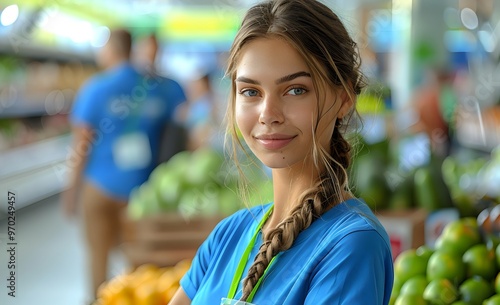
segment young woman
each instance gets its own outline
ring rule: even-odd
[[[337,16],[323,4],[310,0],[276,0],[255,5],[247,12],[231,49],[228,73],[233,83],[227,114],[230,134],[240,147],[237,135],[239,130],[251,152],[271,169],[274,189],[274,203],[240,211],[221,222],[200,248],[188,272],[181,281],[181,286],[170,304],[221,304],[221,298],[238,299],[259,305],[274,304],[388,304],[393,282],[392,256],[387,234],[365,203],[355,197],[349,192],[347,170],[349,164],[350,146],[342,135],[354,110],[355,100],[363,85],[356,46]]]

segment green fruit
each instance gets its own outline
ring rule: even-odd
[[[482,305],[500,305],[500,294],[496,294],[489,298],[484,301]]]
[[[399,277],[395,276],[393,285],[391,295],[399,295],[400,291],[406,280],[404,281],[402,281]]]
[[[500,270],[500,245],[497,245],[497,246],[495,250],[495,254],[497,265],[497,266]]]
[[[491,284],[485,280],[479,277],[474,277],[469,279],[468,279],[462,283],[459,287],[459,291],[461,296],[461,299],[470,305],[482,305],[482,302],[494,294],[494,290]]]
[[[493,279],[497,274],[497,268],[496,263],[495,252],[488,250],[485,244],[478,244],[473,246],[465,252],[462,258],[466,266],[467,277],[471,277],[476,275],[481,277],[489,281]]]
[[[390,298],[389,303],[388,305],[395,305],[395,303],[398,297],[398,294],[396,293],[392,293]]]
[[[389,188],[384,174],[385,172],[385,168],[382,156],[376,153],[358,156],[353,163],[352,172],[353,180],[355,183],[353,190],[355,192],[356,196],[364,199],[368,206],[374,210],[378,210],[386,208],[388,204],[389,192]]]
[[[422,245],[416,249],[416,254],[421,257],[423,257],[428,263],[428,261],[430,257],[434,252],[431,248],[426,245]]]
[[[436,250],[451,252],[457,255],[461,256],[471,247],[477,244],[481,243],[482,239],[477,224],[467,217],[466,219],[461,219],[448,223],[443,230],[441,234],[436,241]]]
[[[497,274],[493,283],[494,285],[494,289],[497,294],[500,294],[500,272],[498,273]]]
[[[127,209],[127,213],[130,218],[134,220],[140,219],[148,215],[156,214],[161,211],[160,201],[153,187],[147,182],[133,189],[130,194]]]
[[[428,281],[425,275],[418,275],[416,276],[411,278],[406,281],[401,288],[399,295],[407,294],[418,295],[422,296],[426,287],[427,287],[428,283]]]
[[[403,181],[398,184],[395,188],[389,200],[389,208],[393,210],[400,209],[407,209],[412,208],[415,204],[413,189],[414,187],[414,179],[413,181],[414,176],[411,174],[406,176]]]
[[[462,282],[465,278],[465,265],[462,260],[462,257],[454,254],[450,252],[446,252],[438,250],[433,253],[429,259],[427,266],[427,279],[430,281],[438,279],[447,279],[454,284],[458,284]]]
[[[416,169],[414,177],[415,189],[415,194],[416,202],[417,206],[421,207],[425,209],[429,212],[437,210],[443,207],[439,201],[439,197],[437,194],[435,182],[429,167],[422,167],[417,169]]]
[[[180,176],[174,172],[166,172],[163,176],[156,179],[157,183],[155,187],[157,188],[158,197],[160,198],[161,206],[164,211],[174,211],[177,207],[179,199],[185,188],[185,184],[181,176]]]
[[[169,171],[173,171],[177,173],[179,176],[183,176],[186,172],[191,163],[192,152],[188,151],[181,151],[173,156],[165,163],[166,165],[165,169]]]
[[[207,192],[205,193],[195,189],[195,190],[183,193],[180,198],[178,208],[178,212],[185,218],[189,218],[198,215],[208,216],[212,216],[218,213],[218,199],[219,201],[218,193]]]
[[[406,294],[404,295],[399,295],[396,299],[394,305],[427,305],[427,301],[424,299],[422,295],[418,295]]]
[[[431,281],[430,281],[424,291],[423,298],[432,304],[439,305],[448,305],[452,303],[458,299],[459,295],[458,291],[452,283],[447,279],[436,279]]]
[[[448,186],[453,185],[458,185],[459,181],[458,169],[459,165],[457,161],[451,156],[447,156],[443,161],[441,167],[442,175],[445,182]]]
[[[410,249],[405,251],[404,251],[397,256],[394,263],[394,273],[397,280],[403,283],[409,279],[419,275],[425,275],[426,271],[427,265],[426,259],[417,255],[415,249]]]
[[[192,153],[190,163],[185,174],[186,181],[193,185],[198,186],[202,185],[210,181],[213,181],[220,169],[224,161],[222,157],[219,153],[212,149],[208,148],[200,148]]]

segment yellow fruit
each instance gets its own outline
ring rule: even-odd
[[[461,284],[459,288],[461,299],[465,302],[470,305],[482,305],[482,302],[494,294],[493,288],[491,284],[485,280],[479,277],[474,277],[468,279]]]
[[[427,279],[430,281],[437,279],[446,279],[450,280],[452,284],[457,285],[461,283],[465,278],[465,265],[462,260],[462,257],[453,254],[449,252],[435,251],[431,256],[427,265]]]
[[[140,285],[135,289],[134,300],[134,305],[161,305],[162,303],[161,297],[160,293],[156,290],[156,281],[148,281],[150,282],[145,282]]]
[[[185,259],[180,261],[174,266],[174,270],[178,277],[179,280],[189,269],[191,265],[191,260],[189,259]]]
[[[481,277],[489,281],[493,279],[497,274],[497,269],[495,255],[493,251],[488,250],[485,244],[479,244],[472,247],[465,252],[462,258],[466,266],[467,277],[471,277],[476,275]]]
[[[409,279],[415,276],[420,275],[425,275],[426,271],[427,265],[426,259],[422,257],[417,255],[415,249],[411,249],[404,251],[398,255],[394,263],[394,272],[395,276],[400,283],[404,283]]]
[[[158,269],[146,269],[139,272],[135,272],[133,273],[132,286],[135,287],[141,286],[144,283],[157,280],[159,276],[159,272]]]
[[[113,305],[134,305],[134,301],[133,300],[130,296],[124,295],[117,295],[117,296],[114,301]]]
[[[119,275],[112,279],[108,282],[101,285],[98,290],[97,295],[98,299],[102,300],[103,304],[115,304],[119,302],[123,303],[125,301],[118,301],[120,300],[124,300],[132,298],[133,293],[130,286],[130,276],[123,274],[124,275]]]
[[[178,279],[177,275],[173,269],[168,269],[162,273],[158,279],[157,283],[157,287],[158,291],[163,292],[167,291],[171,288],[170,287],[178,285],[179,279]]]
[[[135,274],[139,274],[149,272],[155,272],[159,270],[159,268],[157,265],[151,264],[144,264],[139,266],[138,266],[134,272]]]

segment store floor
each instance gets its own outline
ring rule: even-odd
[[[86,249],[79,219],[68,219],[62,214],[59,204],[58,196],[54,196],[17,211],[16,217],[15,274],[16,287],[14,298],[7,295],[10,291],[5,284],[9,282],[10,272],[8,268],[10,259],[8,251],[11,247],[7,244],[7,219],[0,219],[0,267],[1,273],[0,284],[0,304],[7,305],[24,305],[29,304],[52,305],[84,305],[89,303],[88,269],[86,265]],[[111,255],[110,264],[110,276],[122,273],[126,267],[126,262],[122,254],[117,251]]]

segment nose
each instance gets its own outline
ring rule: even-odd
[[[279,98],[271,96],[267,96],[262,102],[260,114],[259,118],[259,122],[264,125],[280,124],[284,122],[284,118],[282,101]]]

